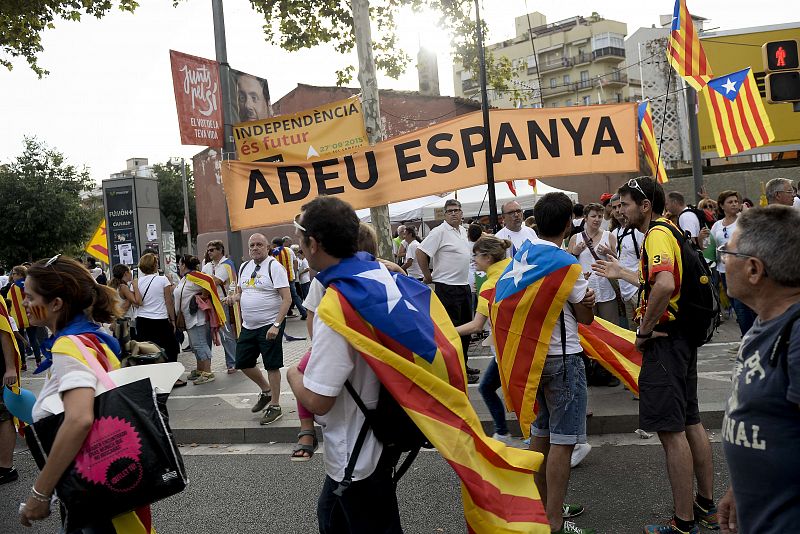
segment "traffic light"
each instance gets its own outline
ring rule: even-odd
[[[767,42],[762,47],[762,58],[764,67],[767,74],[765,78],[765,86],[768,103],[779,103],[800,102],[800,41],[793,39]]]

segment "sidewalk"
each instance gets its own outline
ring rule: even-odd
[[[222,347],[214,347],[212,365],[217,380],[208,384],[196,386],[190,383],[187,387],[174,390],[168,403],[171,425],[179,443],[294,443],[299,427],[295,400],[285,381],[285,368],[297,363],[310,346],[310,340],[284,342],[284,367],[280,398],[283,414],[281,419],[267,426],[259,426],[260,413],[254,414],[250,410],[257,397],[257,387],[240,372],[227,375]],[[730,373],[732,366],[728,350],[739,338],[739,331],[734,319],[724,322],[713,342],[700,349],[698,360],[698,390],[702,419],[707,428],[719,428],[730,389]],[[589,408],[593,413],[587,428],[588,434],[630,433],[638,427],[638,403],[624,387],[589,387]],[[468,387],[468,394],[488,434],[494,431],[491,418],[475,384]],[[488,348],[473,343],[470,350],[470,366],[484,370],[492,357]],[[286,333],[297,338],[307,338],[306,323],[295,318],[287,321]],[[38,393],[44,379],[32,376],[29,371],[23,374],[23,386]],[[195,361],[192,353],[182,353],[178,358],[188,371],[194,368]],[[513,414],[508,414],[512,434],[520,435],[520,431]]]

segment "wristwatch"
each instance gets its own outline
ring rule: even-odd
[[[652,331],[646,334],[641,334],[638,328],[636,331],[636,337],[640,339],[648,339],[652,337],[653,333]]]
[[[276,328],[280,328],[281,324],[280,322],[274,322],[272,326]]]

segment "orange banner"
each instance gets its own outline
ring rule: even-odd
[[[222,176],[233,230],[290,222],[305,203],[322,194],[337,195],[357,209],[447,192],[484,183],[487,179],[481,112],[473,112],[448,121],[379,143],[367,150],[348,155],[297,163],[267,162],[253,163],[229,161],[222,164]],[[544,178],[555,176],[638,171],[638,148],[636,103],[562,108],[492,110],[490,114],[494,171],[497,180]]]
[[[223,144],[223,116],[221,102],[221,88],[218,62],[170,50],[170,58],[173,80],[173,85],[182,144],[187,145],[199,145],[220,148]]]

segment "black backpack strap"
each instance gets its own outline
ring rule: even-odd
[[[361,428],[347,465],[345,469],[343,478],[336,489],[333,493],[341,498],[344,491],[349,487],[352,482],[352,478],[357,462],[359,456],[369,430],[369,412],[362,400],[348,379],[344,385],[351,396],[365,416],[365,420]]]
[[[640,259],[640,253],[638,244],[636,240],[635,234],[636,230],[634,229],[630,229],[630,235],[631,235],[637,260]]]
[[[237,282],[238,284],[238,279],[241,279],[241,276],[244,269],[247,265],[253,261],[254,260],[250,260],[248,261],[243,263],[240,267],[238,273],[238,277]]]
[[[777,368],[778,360],[782,355],[787,355],[791,336],[794,325],[799,318],[800,320],[800,310],[797,310],[790,318],[781,330],[773,346],[769,359],[769,365]]]

